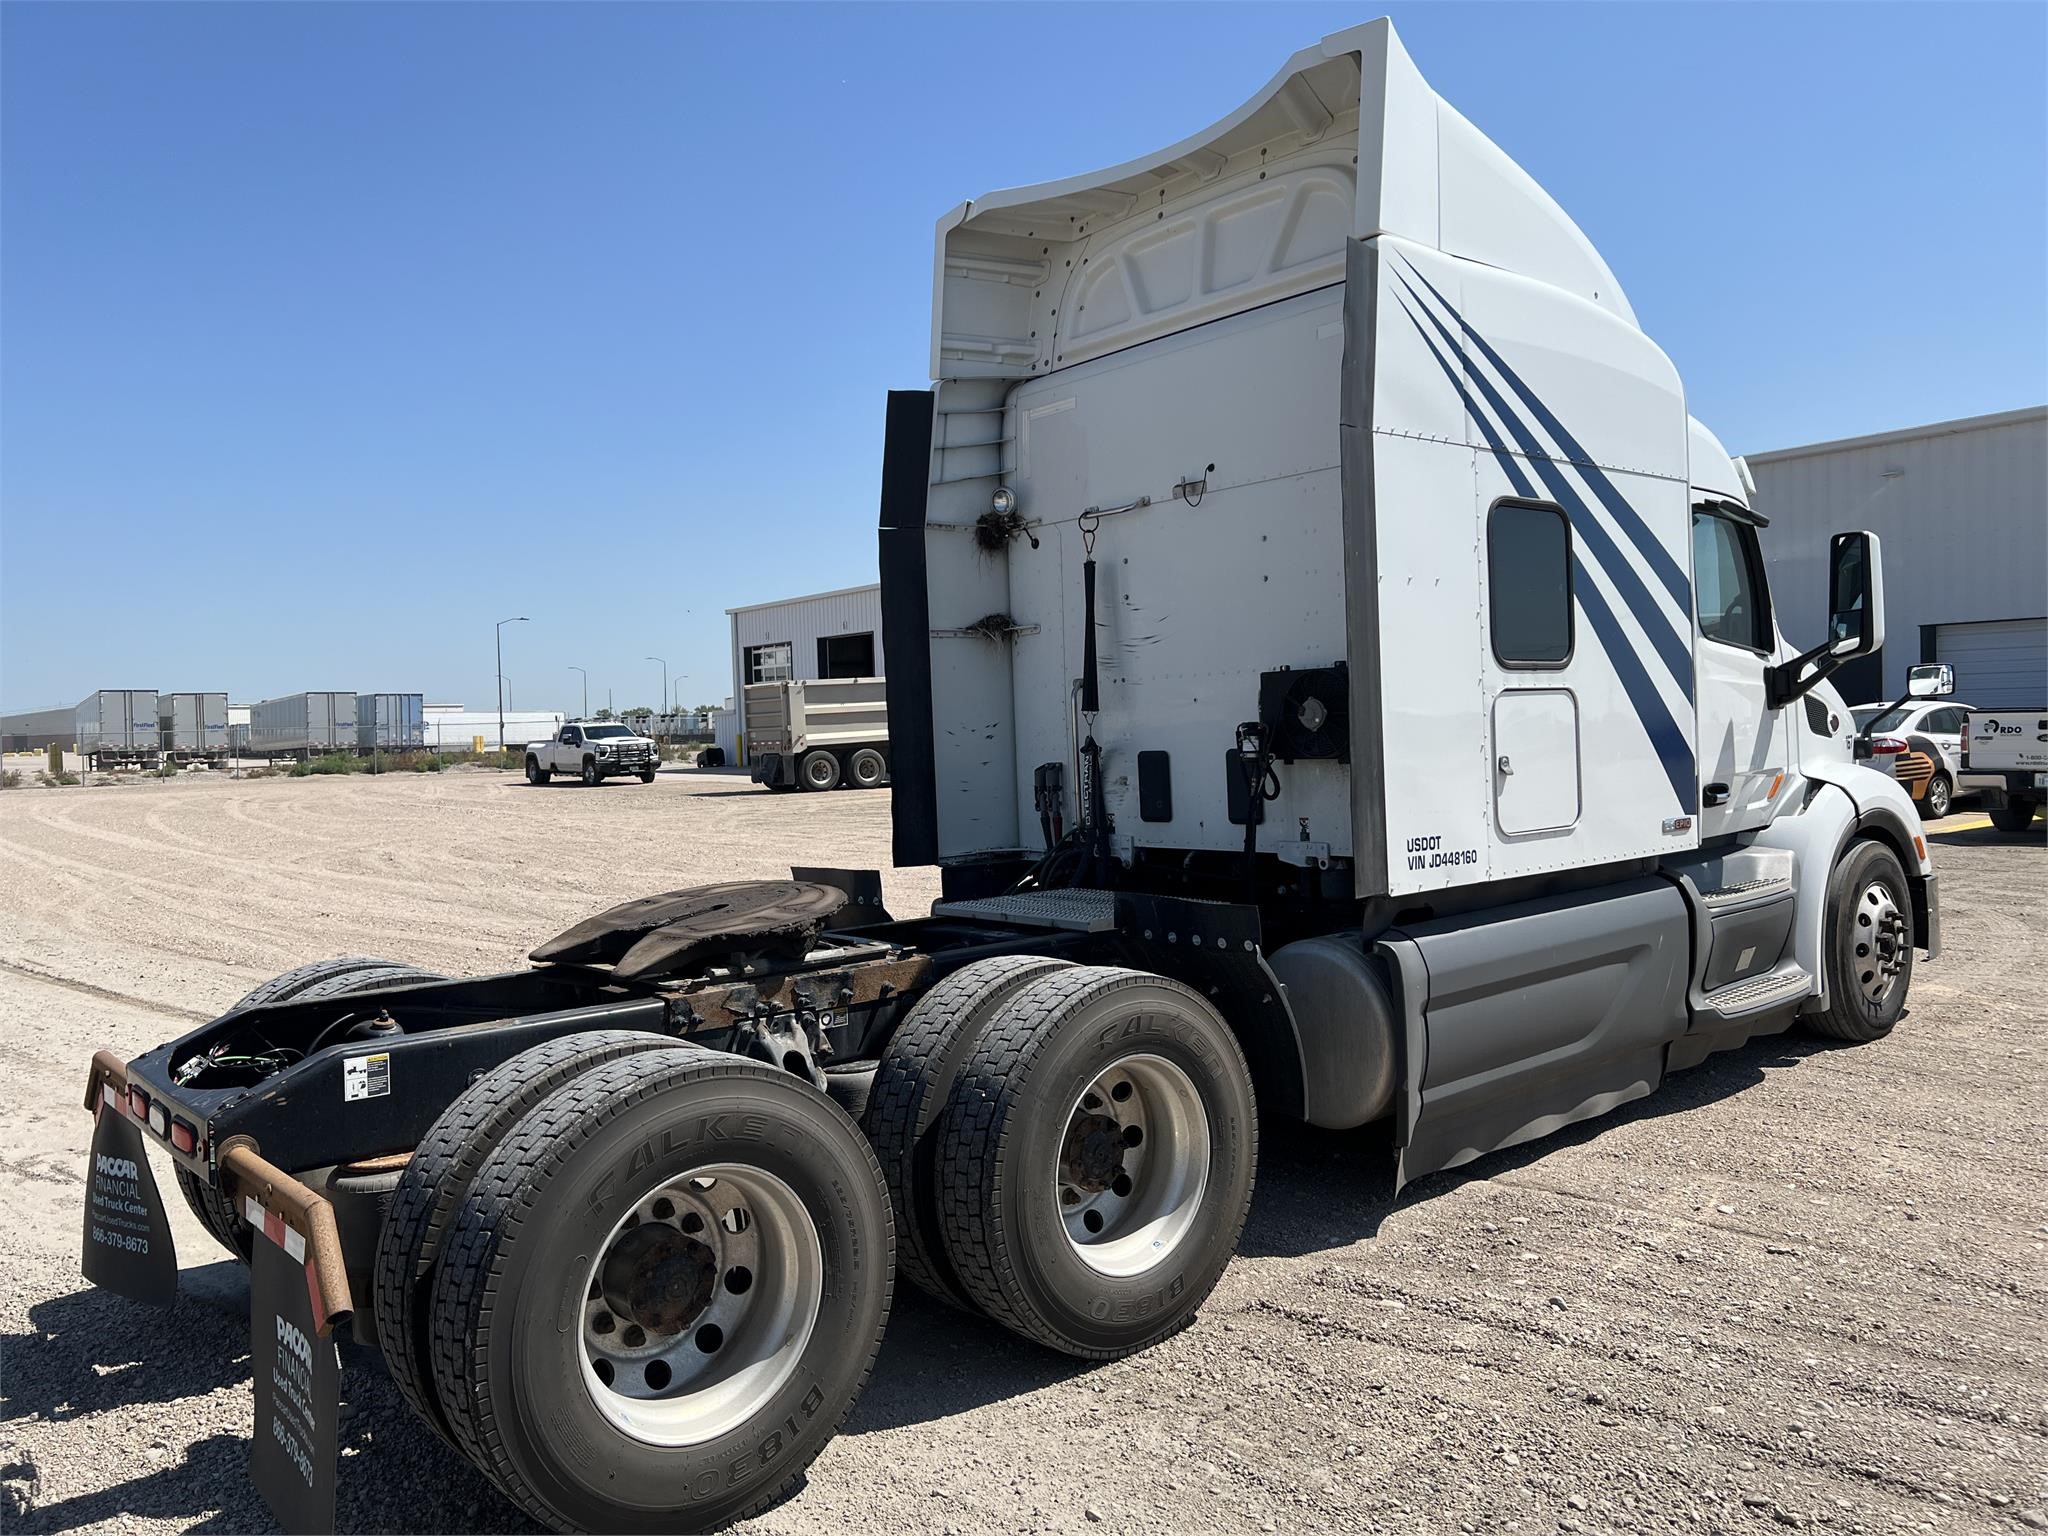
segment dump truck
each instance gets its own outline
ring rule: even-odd
[[[1041,1347],[1093,1362],[1138,1352],[1189,1322],[1228,1263],[1252,1198],[1261,1125],[1387,1123],[1401,1182],[1600,1116],[1717,1054],[1798,1025],[1843,1046],[1881,1042],[1902,1020],[1917,959],[1939,952],[1938,882],[1905,791],[1858,761],[1832,671],[1885,641],[1880,541],[1849,529],[1831,543],[1826,641],[1803,652],[1785,643],[1769,588],[1750,476],[1687,411],[1683,386],[1592,244],[1536,182],[1429,87],[1386,20],[1314,43],[1215,126],[1114,168],[966,201],[938,221],[930,384],[888,397],[879,520],[896,864],[939,867],[942,894],[926,915],[890,913],[877,872],[819,869],[633,899],[538,945],[524,969],[446,980],[364,957],[307,966],[135,1059],[95,1058],[86,1268],[105,1284],[157,1300],[175,1283],[146,1176],[157,1156],[221,1245],[252,1258],[252,1346],[293,1388],[258,1400],[252,1467],[272,1504],[332,1501],[331,1340],[342,1329],[379,1350],[412,1410],[535,1518],[560,1529],[705,1529],[782,1499],[847,1416],[877,1355],[896,1277]]]
[[[774,790],[828,790],[839,787],[876,788],[889,782],[889,737],[886,680],[880,676],[805,680],[786,680],[746,685],[744,692],[746,751],[753,781]]]

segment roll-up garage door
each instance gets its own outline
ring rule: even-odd
[[[2048,702],[2048,617],[1937,626],[1936,658],[1953,666],[1957,699],[1979,709],[2034,708]]]

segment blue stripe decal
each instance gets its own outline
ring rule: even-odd
[[[1580,470],[1595,493],[1663,583],[1683,614],[1691,614],[1692,598],[1688,576],[1586,450],[1480,333],[1473,328],[1419,269],[1404,261],[1506,380],[1536,418]]]
[[[1468,413],[1479,427],[1498,458],[1501,467],[1518,495],[1531,500],[1539,499],[1535,485],[1522,470],[1519,462],[1479,406],[1466,386],[1459,370],[1453,367],[1431,338],[1407,303],[1397,295],[1397,300],[1445,375],[1460,395]]]
[[[1609,533],[1528,428],[1483,373],[1468,366],[1465,371],[1495,409],[1495,413],[1524,449],[1531,467],[1570,516],[1575,531],[1591,549],[1689,703],[1693,697],[1693,662],[1688,637],[1680,635]],[[1450,348],[1463,357],[1461,345],[1409,284],[1395,273]]]
[[[1689,815],[1696,811],[1697,776],[1692,749],[1580,557],[1574,552],[1574,593],[1607,654],[1656,753],[1682,810]],[[1536,500],[1536,489],[1487,416],[1481,411],[1459,375],[1406,304],[1397,299],[1486,438],[1511,484],[1521,495]]]
[[[1696,811],[1697,781],[1691,743],[1672,717],[1611,609],[1575,554],[1576,595],[1638,713],[1683,812],[1689,815]]]

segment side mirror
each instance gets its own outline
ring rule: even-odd
[[[1873,653],[1884,644],[1883,590],[1880,541],[1876,535],[1865,530],[1833,535],[1830,548],[1829,621],[1828,654],[1838,662]]]
[[[1931,663],[1911,666],[1908,670],[1908,693],[1911,698],[1932,698],[1952,696],[1955,690],[1952,667],[1947,664]]]

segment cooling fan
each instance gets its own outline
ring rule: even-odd
[[[1332,759],[1348,763],[1350,750],[1348,671],[1342,662],[1332,666],[1298,669],[1283,668],[1260,675],[1260,719],[1272,732],[1270,749],[1275,759],[1288,763],[1301,759]]]

